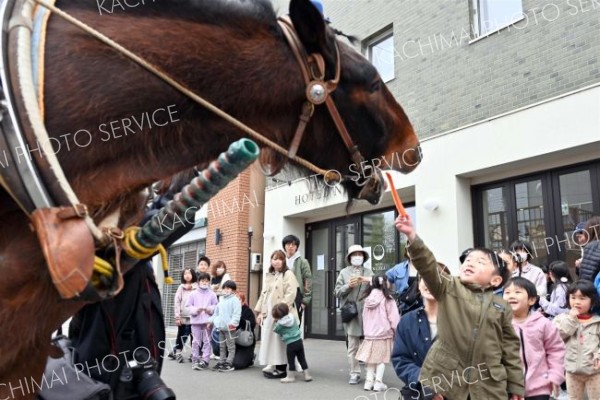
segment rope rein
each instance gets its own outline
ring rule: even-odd
[[[176,80],[159,68],[83,22],[44,0],[30,0],[47,9],[69,23],[82,30],[142,67],[195,102],[231,124],[245,133],[251,138],[275,151],[288,159],[313,172],[324,177],[325,181],[339,183],[343,178],[341,174],[334,170],[324,170],[305,159],[293,154],[289,151],[206,100],[182,83]],[[173,281],[168,272],[168,258],[166,250],[161,244],[153,247],[148,247],[139,242],[137,235],[140,230],[140,227],[129,227],[123,233],[122,248],[129,257],[140,260],[146,259],[158,252],[161,257],[165,283],[173,285]],[[91,284],[98,289],[103,286],[110,287],[110,283],[118,272],[110,262],[95,255]]]
[[[158,77],[197,103],[233,125],[247,134],[253,139],[269,147],[300,165],[320,175],[327,176],[333,175],[325,170],[298,156],[289,157],[288,150],[284,148],[248,126],[195,93],[190,89],[167,74],[159,68],[137,55],[103,34],[53,5],[50,4],[43,0],[31,0],[48,9],[68,22],[74,25],[133,61]]]

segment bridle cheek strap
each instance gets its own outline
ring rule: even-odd
[[[330,94],[336,89],[340,79],[341,67],[339,49],[335,41],[336,65],[335,77],[331,80],[325,82],[325,62],[323,56],[317,53],[307,55],[304,47],[297,35],[296,31],[289,17],[279,17],[278,22],[299,65],[306,87],[306,100],[303,104],[302,112],[287,155],[291,157],[296,155],[306,127],[314,112],[314,106],[325,104],[341,138],[350,154],[353,162],[358,165],[365,160],[350,136],[339,112]]]

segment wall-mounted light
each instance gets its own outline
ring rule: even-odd
[[[222,234],[220,229],[218,227],[215,231],[215,245],[220,245],[222,240]]]
[[[432,212],[438,209],[439,207],[439,203],[437,199],[429,198],[424,201],[423,204],[424,209],[430,212]]]

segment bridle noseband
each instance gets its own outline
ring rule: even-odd
[[[341,69],[340,54],[338,44],[334,40],[335,52],[335,75],[333,79],[325,81],[325,64],[324,57],[317,53],[308,54],[299,38],[291,20],[286,16],[278,18],[278,22],[297,61],[306,86],[306,100],[303,104],[301,116],[288,151],[288,157],[292,158],[296,155],[303,137],[305,129],[313,114],[315,106],[325,104],[341,138],[351,157],[352,162],[357,166],[362,166],[365,160],[350,136],[331,95],[336,89],[340,79]],[[370,199],[373,193],[381,189],[383,181],[380,173],[376,173],[362,180],[355,183],[362,188],[358,195],[358,199]],[[335,173],[324,175],[325,184],[329,185],[332,181],[338,182],[350,179],[336,170],[338,176],[334,178]]]

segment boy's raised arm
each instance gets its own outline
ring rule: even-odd
[[[442,297],[448,283],[452,282],[452,278],[439,272],[436,260],[434,256],[424,243],[416,234],[409,217],[399,216],[395,222],[396,227],[398,231],[407,235],[409,241],[408,250],[412,264],[417,270],[422,277],[432,295],[438,300]]]

